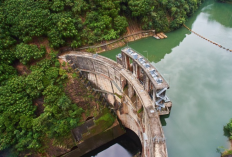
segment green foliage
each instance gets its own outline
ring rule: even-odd
[[[10,64],[16,59],[14,51],[16,50],[12,49],[14,50],[10,49],[3,49],[1,50],[0,48],[0,62],[5,62],[6,64]]]
[[[232,3],[232,0],[217,0],[220,2],[225,2],[223,3],[227,2]]]
[[[63,92],[58,86],[51,85],[46,88],[46,90],[42,93],[45,97],[45,102],[44,106],[45,106],[44,112],[41,116],[42,119],[38,118],[39,122],[41,119],[41,125],[43,125],[46,132],[49,137],[52,138],[58,137],[64,135],[65,135],[71,131],[69,130],[77,126],[81,116],[80,116],[83,111],[82,109],[77,107],[77,105],[71,103],[71,101]],[[39,128],[35,128],[37,129],[41,129],[40,125]]]
[[[7,55],[13,51],[5,50],[11,47],[17,42],[29,42],[35,37],[48,37],[51,47],[56,48],[67,45],[76,48],[86,44],[93,44],[99,41],[116,39],[125,32],[128,25],[127,19],[131,19],[135,18],[141,24],[143,29],[155,29],[158,31],[169,31],[178,28],[185,22],[187,17],[193,14],[203,0],[196,0],[192,1],[188,0],[119,0],[97,0],[93,1],[77,0],[58,0],[44,1],[40,0],[36,1],[32,0],[4,0],[0,5],[0,20],[3,21],[0,25],[0,54],[3,54],[2,58],[7,58],[6,55],[13,57],[9,62],[14,59],[14,55]]]
[[[77,78],[78,77],[76,73],[73,73],[72,76],[73,78]]]
[[[8,65],[9,64],[1,63],[0,64],[0,85],[4,84],[3,83],[3,81],[5,81],[15,76],[16,76],[16,71],[13,67]]]
[[[40,51],[36,45],[30,45],[21,43],[20,45],[19,43],[16,47],[15,55],[20,61],[21,62],[24,64],[25,64],[33,58],[33,59],[37,59],[42,57],[45,53],[45,49],[43,48],[42,47]]]
[[[9,29],[10,35],[16,37],[25,42],[27,42],[31,40],[33,36],[40,36],[46,34],[46,30],[49,25],[49,21],[47,20],[50,13],[49,9],[48,11],[50,5],[48,1],[43,1],[25,0],[6,0],[2,5],[4,13],[6,28],[8,25]]]
[[[142,108],[144,107],[141,108],[136,112],[141,113],[144,109]]]
[[[152,8],[151,2],[153,1],[150,0],[129,0],[128,4],[130,9],[132,12],[132,16],[143,16],[149,14]]]
[[[95,121],[96,125],[100,125],[103,131],[104,130],[108,128],[114,123],[115,119],[115,116],[114,118],[108,109],[104,109],[103,113],[101,117]]]
[[[75,104],[72,104],[70,99],[66,96],[62,85],[64,82],[67,76],[65,72],[60,73],[58,68],[54,66],[56,62],[55,53],[51,52],[51,58],[42,60],[35,65],[31,66],[30,68],[32,72],[26,76],[17,76],[15,71],[11,66],[1,63],[0,70],[3,75],[1,75],[1,82],[5,82],[0,87],[0,142],[1,142],[0,149],[1,150],[12,147],[18,151],[21,151],[27,149],[39,150],[42,146],[42,137],[46,136],[54,138],[67,135],[70,131],[70,130],[78,125],[83,110]],[[40,97],[44,97],[44,112],[37,116],[35,116],[36,107],[33,103],[33,100]],[[9,69],[4,72],[2,69]]]
[[[229,157],[229,155],[232,155],[232,150],[231,149],[227,149],[223,146],[219,146],[217,149],[217,152],[220,153],[221,153],[221,157]]]
[[[65,41],[64,39],[63,41],[61,34],[57,31],[59,30],[56,30],[55,28],[51,30],[48,32],[48,34],[50,45],[51,47],[56,48],[60,46],[64,45]]]
[[[114,26],[115,30],[119,32],[120,34],[125,32],[127,30],[125,29],[128,25],[128,23],[125,17],[121,16],[116,16],[118,17],[114,18]]]
[[[59,48],[62,46],[69,46],[76,48],[83,45],[115,39],[121,36],[125,32],[128,25],[128,18],[132,24],[135,20],[140,23],[143,29],[154,29],[157,31],[169,31],[180,27],[186,20],[198,7],[201,4],[202,0],[118,0],[34,0],[0,0],[0,103],[0,151],[7,148],[12,147],[19,151],[27,149],[40,150],[43,137],[56,138],[68,134],[70,130],[78,125],[83,110],[72,103],[70,99],[65,95],[63,85],[67,78],[66,72],[60,68],[60,64],[57,60],[57,53],[51,52],[42,60],[34,65],[30,66],[30,61],[39,59],[43,57],[46,49],[42,46],[38,47],[34,44],[39,38],[48,38],[50,46],[54,48]],[[17,59],[30,68],[31,73],[23,76],[18,76],[11,64]],[[44,111],[38,115],[34,114],[37,108],[33,102],[38,98],[44,98]],[[98,122],[104,121],[107,126],[114,122],[114,118],[108,113],[101,117]],[[225,128],[231,132],[231,121]],[[88,51],[95,52],[94,48]],[[74,73],[72,77],[76,77]]]
[[[232,141],[232,118],[229,123],[225,126],[224,127],[225,130],[228,131],[229,135],[229,137]]]

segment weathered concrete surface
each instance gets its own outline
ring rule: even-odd
[[[146,90],[144,90],[144,87],[131,71],[126,69],[121,65],[105,57],[101,56],[97,56],[89,53],[81,52],[76,52],[72,51],[65,55],[59,57],[66,61],[67,61],[71,64],[74,69],[76,68],[84,73],[87,73],[88,77],[96,85],[102,90],[103,90],[123,95],[122,99],[118,99],[117,96],[108,96],[111,94],[106,94],[107,99],[113,106],[117,106],[119,103],[119,107],[116,111],[118,117],[122,122],[124,126],[134,131],[138,136],[141,142],[142,146],[142,157],[168,157],[166,146],[165,139],[160,121],[159,114],[155,109],[153,101]],[[126,95],[124,91],[130,92]],[[129,86],[130,90],[127,90]]]
[[[153,102],[154,107],[158,110],[160,115],[162,115],[169,114],[172,104],[166,94],[166,90],[170,87],[166,81],[163,77],[158,71],[146,58],[136,51],[129,47],[126,47],[121,50],[121,54],[117,55],[117,63],[121,64],[124,68],[132,72],[136,79],[140,80],[140,82],[143,86],[145,91],[149,93]],[[133,63],[131,66],[131,62]]]
[[[125,132],[125,130],[122,130],[122,129],[117,120],[116,120],[114,125],[108,129],[104,131],[100,131],[99,129],[100,132],[86,139],[82,142],[80,142],[77,146],[77,148],[62,156],[63,157],[80,157],[85,154],[107,143],[111,141],[124,134]]]

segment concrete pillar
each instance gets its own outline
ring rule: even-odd
[[[120,53],[122,54],[122,64],[124,68],[129,70],[130,66],[129,58],[124,52]]]
[[[137,63],[133,60],[133,74],[138,80],[139,76],[139,67]]]
[[[137,107],[136,105],[136,107],[137,111],[141,109],[142,108],[142,104],[138,96],[136,96]]]
[[[144,73],[143,80],[144,86],[144,90],[148,92],[150,91],[150,81],[147,75]]]
[[[121,90],[123,91],[124,88],[127,82],[125,78],[123,76],[119,76],[121,77]]]
[[[126,55],[125,59],[126,61],[126,69],[129,70],[130,70],[130,58]]]
[[[153,88],[153,105],[155,105],[156,99],[156,90],[154,86]]]
[[[128,97],[131,98],[132,98],[134,94],[134,90],[132,85],[130,84],[128,84]]]
[[[117,61],[118,64],[122,65],[122,58],[116,57]]]
[[[122,52],[121,51],[122,57],[122,65],[125,69],[126,65],[125,60],[126,55]]]
[[[128,64],[130,65],[129,69],[133,74],[133,67],[134,69],[133,63]]]

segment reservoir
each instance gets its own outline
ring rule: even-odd
[[[161,120],[166,140],[169,157],[218,157],[221,155],[216,151],[219,146],[229,147],[228,139],[224,134],[223,127],[232,117],[232,52],[227,51],[201,38],[182,27],[182,28],[166,34],[169,38],[161,40],[157,40],[152,37],[129,43],[129,46],[141,53],[151,61],[163,75],[170,84],[170,88],[167,93],[173,104],[171,112],[169,116],[161,117]],[[194,14],[185,24],[191,29],[202,36],[215,42],[227,48],[232,49],[232,4],[219,3],[213,0],[209,0],[204,2],[200,8]],[[103,157],[113,156],[113,152],[124,152],[125,155],[115,155],[124,157],[131,156],[130,151],[124,151],[128,148],[118,146],[118,141],[90,156]],[[115,60],[115,55],[120,53],[121,48],[120,48],[100,54]],[[110,153],[106,153],[110,149]]]

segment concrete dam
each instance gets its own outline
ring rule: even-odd
[[[172,104],[166,94],[166,91],[169,87],[168,83],[151,63],[147,59],[137,52],[129,47],[124,47],[116,57],[117,58],[117,62],[102,56],[85,52],[71,51],[58,57],[62,59],[70,64],[72,68],[78,70],[92,83],[100,90],[105,91],[103,95],[107,101],[111,104],[114,109],[117,116],[125,127],[131,130],[139,137],[142,147],[142,157],[166,157],[168,156],[165,138],[159,116],[169,114]]]

